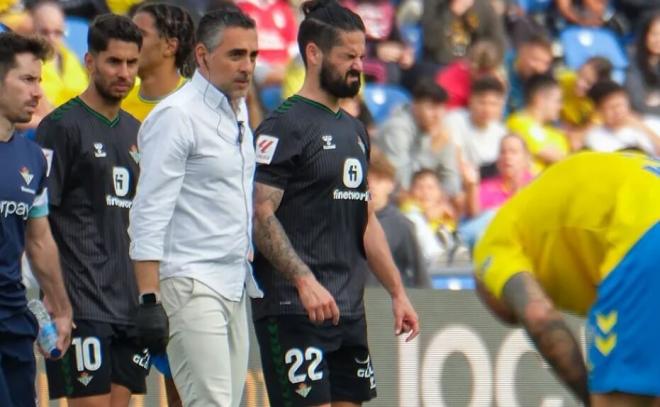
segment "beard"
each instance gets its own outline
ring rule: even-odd
[[[99,78],[95,78],[94,83],[96,89],[99,95],[107,102],[114,104],[119,104],[128,94],[121,94],[113,93],[110,89],[112,84],[105,81]],[[129,91],[133,87],[129,85]]]
[[[321,88],[336,98],[352,98],[358,94],[361,85],[360,72],[353,70],[349,70],[343,78],[336,70],[335,68],[324,59],[321,66],[320,77],[320,84]],[[352,77],[356,77],[357,79],[350,83],[347,81]]]

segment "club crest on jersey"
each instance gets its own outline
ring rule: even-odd
[[[256,145],[256,162],[263,164],[270,164],[274,156],[279,140],[278,138],[268,135],[261,135],[257,138]]]
[[[129,150],[129,154],[136,164],[139,164],[140,158],[140,154],[138,150],[136,145],[132,145]]]
[[[24,181],[27,186],[29,186],[34,177],[34,175],[30,173],[29,169],[27,167],[23,166],[20,170],[19,172]]]
[[[326,135],[322,135],[321,138],[322,139],[324,143],[323,148],[325,150],[329,150],[336,149],[336,145],[333,142],[333,136],[328,134]]]
[[[95,157],[100,158],[106,157],[107,155],[105,151],[104,150],[104,146],[102,143],[98,142],[97,142],[93,144],[93,146],[95,151],[94,152]]]

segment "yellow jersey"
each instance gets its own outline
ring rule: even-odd
[[[61,58],[61,73],[58,67],[55,57],[43,63],[42,72],[42,79],[41,84],[45,97],[52,106],[56,108],[82,93],[88,87],[88,75],[75,53],[65,47],[61,47],[59,51]]]
[[[594,106],[592,101],[586,96],[580,97],[575,92],[577,78],[577,74],[573,71],[565,71],[559,75],[558,79],[562,92],[562,98],[561,117],[563,121],[571,125],[581,127],[591,123],[594,115]]]
[[[136,78],[135,84],[129,93],[122,102],[121,108],[133,116],[138,120],[142,122],[156,105],[168,95],[152,100],[141,97],[139,93],[141,86],[140,78]],[[177,90],[186,83],[187,79],[185,77],[181,77],[176,87],[170,94]]]
[[[597,286],[618,264],[645,232],[660,221],[660,162],[636,153],[606,153],[584,152],[570,157],[554,165],[502,206],[475,248],[474,258],[476,267],[475,273],[493,295],[500,299],[505,283],[514,275],[520,272],[532,273],[555,303],[562,309],[584,315],[595,299]]]
[[[562,132],[551,126],[541,124],[523,111],[514,113],[510,116],[506,123],[508,129],[512,132],[520,136],[526,143],[529,150],[533,157],[532,167],[532,171],[534,175],[538,174],[548,166],[545,162],[537,158],[538,153],[547,148],[553,148],[568,155],[569,149],[568,140]]]

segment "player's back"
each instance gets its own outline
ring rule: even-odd
[[[595,297],[597,286],[618,263],[647,230],[660,221],[660,163],[635,153],[585,153],[577,154],[553,166],[501,208],[475,250],[475,259],[480,276],[495,295],[499,296],[504,285],[510,276],[521,271],[528,271],[534,274],[559,307],[584,314]]]

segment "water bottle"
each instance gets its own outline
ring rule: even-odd
[[[57,358],[61,355],[61,351],[56,347],[58,338],[57,329],[48,312],[42,302],[36,298],[28,302],[28,307],[35,316],[39,325],[39,331],[37,340],[42,350],[53,358]]]

